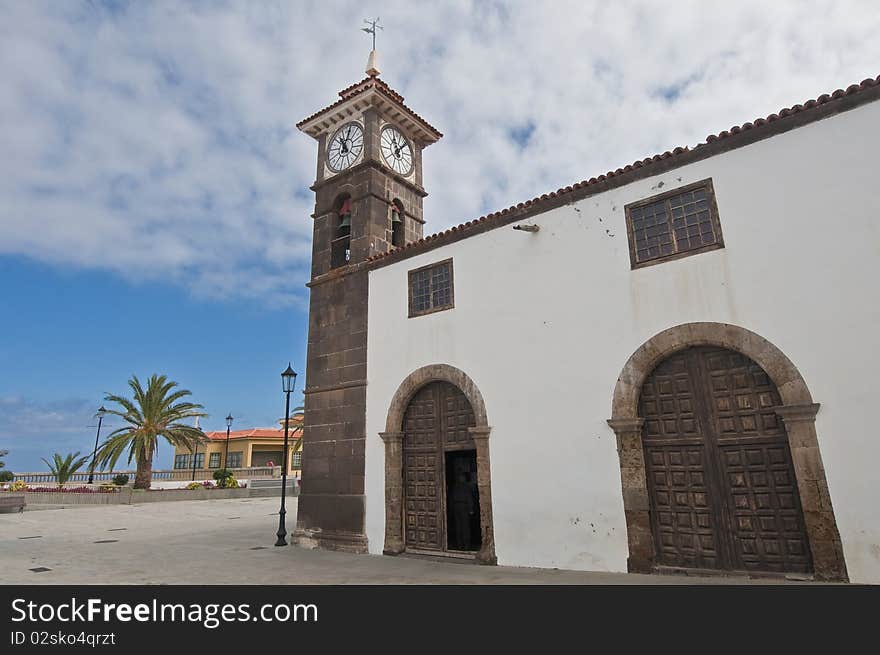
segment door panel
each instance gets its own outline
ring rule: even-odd
[[[445,482],[445,450],[471,449],[475,447],[467,428],[476,424],[471,406],[461,391],[453,385],[443,382],[433,382],[420,389],[410,401],[404,416],[404,462],[406,533],[405,539],[406,547],[429,550],[447,550],[447,520]]]
[[[788,442],[783,426],[773,409],[781,403],[778,392],[766,373],[756,364],[739,353],[719,348],[697,347],[681,351],[664,360],[646,380],[640,401],[640,414],[645,420],[643,435],[652,520],[658,564],[682,567],[780,572],[806,572],[811,570],[810,556]]]
[[[698,414],[697,396],[687,357],[681,353],[669,358],[659,365],[643,386],[640,404],[645,423],[643,435],[649,491],[652,499],[652,519],[658,562],[665,565],[693,568],[719,568],[719,550],[716,535],[718,529],[716,513],[710,505],[711,494],[708,488],[711,475],[707,470],[704,421]]]
[[[404,417],[404,465],[406,521],[406,542],[408,546],[424,549],[440,550],[444,542],[442,520],[443,511],[442,494],[439,487],[442,479],[441,462],[438,458],[436,441],[441,419],[437,410],[436,388],[430,384],[419,391],[410,402]]]

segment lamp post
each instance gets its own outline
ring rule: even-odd
[[[192,477],[192,481],[195,481],[196,467],[196,459],[198,447],[198,440],[194,441],[193,454],[193,462]],[[199,419],[198,415],[195,419],[195,428],[201,431],[199,424]]]
[[[225,445],[224,464],[223,468],[225,469],[228,468],[228,452],[230,433],[231,426],[233,422],[233,418],[231,414],[226,417],[227,431],[226,441]]]
[[[275,546],[287,546],[285,519],[286,513],[285,504],[287,471],[289,466],[288,437],[289,427],[290,395],[294,389],[297,373],[293,370],[289,364],[286,370],[281,374],[283,390],[286,396],[285,423],[282,474],[281,497],[281,505],[279,513],[279,524]]]
[[[94,470],[96,462],[96,457],[98,442],[102,424],[103,417],[108,413],[108,410],[102,405],[99,409],[96,414],[99,420],[97,430],[94,450],[93,451],[93,456],[88,479],[88,484],[93,484],[94,478]]]
[[[228,452],[230,433],[231,426],[234,420],[231,413],[226,417],[227,431],[226,442],[225,447],[224,462],[223,467],[224,471],[228,471]],[[222,486],[225,487],[227,478],[229,477],[225,476],[222,479]]]
[[[192,481],[195,481],[196,469],[196,458],[198,447],[198,441],[195,441],[194,444],[193,460],[192,475]]]

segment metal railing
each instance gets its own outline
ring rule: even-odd
[[[275,477],[275,471],[280,477],[280,467],[249,467],[245,468],[231,468],[236,479],[269,479]],[[183,481],[193,479],[193,469],[153,469],[152,474],[152,481]],[[21,480],[27,483],[56,483],[56,477],[50,472],[21,472],[14,474],[14,480]],[[133,483],[136,474],[136,470],[123,470],[119,471],[95,471],[93,475],[94,482],[111,482],[115,476],[122,474],[129,476],[129,483]],[[195,480],[212,480],[215,469],[195,469]],[[87,483],[89,476],[88,471],[73,473],[68,479],[68,483]]]

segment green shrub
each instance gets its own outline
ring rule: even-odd
[[[125,486],[129,480],[129,476],[125,474],[117,474],[112,480],[114,485],[121,486]]]
[[[0,483],[10,482],[14,479],[14,475],[12,471],[4,470],[0,470]]]
[[[223,487],[229,486],[229,480],[234,480],[234,475],[232,469],[222,468],[216,470],[213,474],[213,478],[218,482],[218,486]]]
[[[186,487],[187,490],[193,490],[200,489],[204,488],[202,484],[203,483],[195,482],[190,482]]]

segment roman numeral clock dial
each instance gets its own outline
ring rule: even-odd
[[[327,159],[329,167],[335,172],[341,171],[351,166],[362,153],[364,141],[362,127],[357,123],[348,123],[340,128],[332,137],[328,146]]]
[[[387,127],[381,132],[380,143],[380,147],[383,159],[390,168],[403,176],[407,176],[411,173],[413,165],[413,153],[411,145],[405,137],[396,129],[392,127]]]

